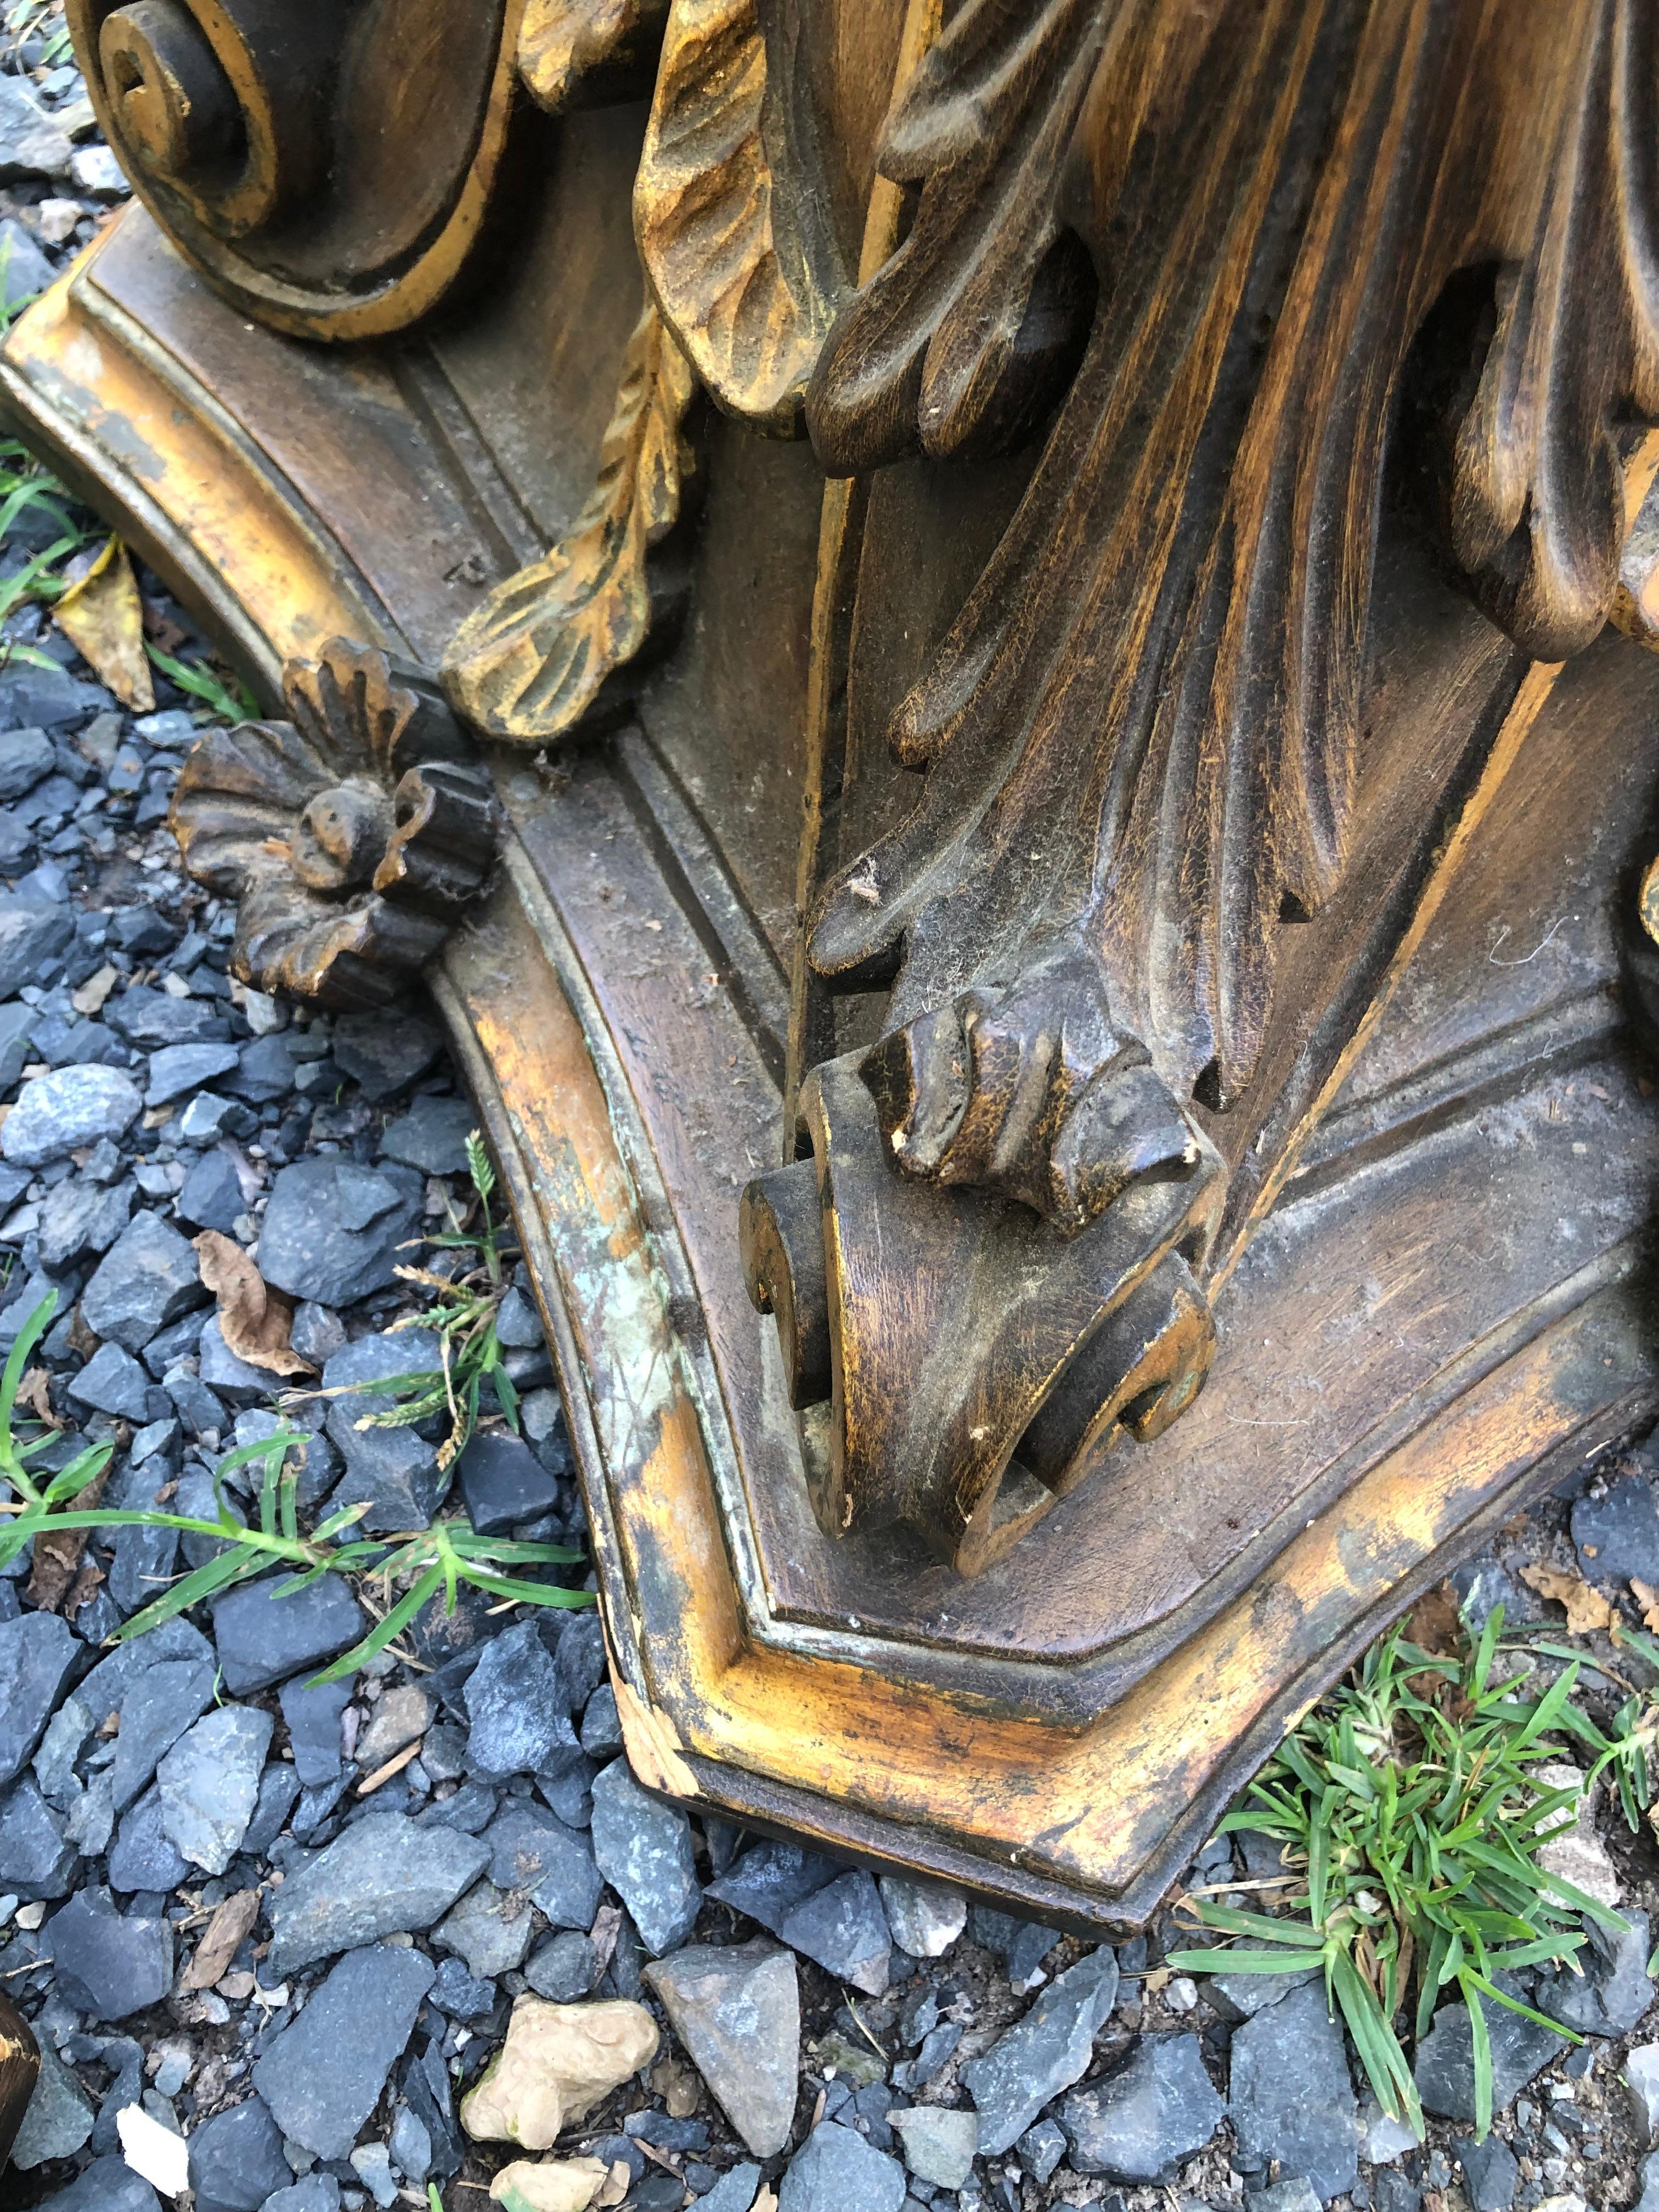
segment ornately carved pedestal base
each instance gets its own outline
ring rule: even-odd
[[[1645,1246],[1659,1146],[1616,1001],[1615,891],[1644,850],[1659,791],[1656,663],[1612,639],[1562,670],[1534,666],[1385,532],[1367,694],[1375,717],[1415,717],[1451,763],[1410,864],[1364,891],[1401,942],[1383,989],[1342,1014],[1355,1038],[1315,1079],[1273,1074],[1306,1137],[1266,1221],[1233,1220],[1210,1289],[1220,1335],[1206,1391],[1169,1432],[1104,1462],[988,1574],[964,1581],[896,1523],[834,1542],[814,1519],[777,1332],[751,1308],[736,1227],[741,1187],[777,1164],[787,991],[706,825],[720,794],[690,791],[673,746],[632,723],[545,766],[521,750],[489,762],[507,833],[492,886],[441,951],[432,984],[500,1158],[554,1343],[587,1503],[629,1752],[642,1778],[687,1800],[965,1883],[1050,1917],[1112,1926],[1141,1917],[1285,1725],[1390,1616],[1545,1486],[1659,1407]],[[320,354],[250,325],[191,276],[142,213],[132,213],[15,331],[0,366],[9,409],[32,442],[106,512],[275,698],[283,663],[343,634],[430,668],[483,588],[523,556],[498,523],[502,489],[457,397],[461,351],[416,342],[370,354]],[[816,550],[799,449],[717,447],[710,471],[707,593],[739,588],[746,514],[772,498],[810,518],[779,592],[809,604]]]

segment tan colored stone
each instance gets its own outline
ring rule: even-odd
[[[463,2124],[475,2139],[512,2142],[531,2150],[551,2148],[562,2127],[585,2117],[605,2096],[655,2057],[659,2039],[655,2023],[643,2006],[627,1999],[557,2005],[526,1994],[516,2001],[502,2047],[460,2107]]]
[[[491,2182],[490,2197],[508,2212],[585,2212],[610,2177],[605,2163],[588,2156],[569,2160],[539,2162],[520,2160],[502,2169]]]

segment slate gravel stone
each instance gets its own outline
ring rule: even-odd
[[[392,1813],[362,1816],[285,1881],[269,1903],[272,1971],[284,1976],[317,1960],[398,1932],[417,1932],[433,1926],[483,1871],[490,1855],[487,1843],[449,1826],[420,1826],[403,1814]]]
[[[533,1992],[552,2002],[567,2003],[577,2002],[590,1991],[599,1973],[597,1949],[588,1936],[574,1930],[564,1930],[544,1942],[529,1957],[523,1970],[527,1982]]]
[[[124,1182],[103,1186],[84,1178],[75,1178],[55,1186],[42,1202],[38,1235],[41,1266],[51,1272],[61,1271],[90,1254],[102,1254],[118,1238],[131,1216],[136,1194],[133,1184]]]
[[[780,1934],[786,1919],[801,1900],[823,1887],[842,1871],[834,1859],[798,1844],[768,1839],[754,1846],[736,1861],[728,1872],[709,1885],[708,1895],[751,1918],[775,1935]]]
[[[30,2171],[52,2160],[70,2157],[88,2142],[96,2119],[91,2105],[73,2072],[64,2064],[48,2036],[39,2039],[40,2070],[11,2153],[11,2164],[20,2171]]]
[[[342,1717],[353,1692],[350,1678],[336,1682],[313,1685],[294,1680],[285,1682],[278,1694],[281,1711],[289,1732],[295,1775],[303,1789],[323,1786],[339,1777],[342,1761]]]
[[[37,1167],[67,1158],[71,1152],[105,1139],[118,1139],[143,1111],[143,1096],[131,1077],[115,1068],[94,1063],[59,1067],[24,1085],[18,1103],[7,1116],[0,1135],[0,1152],[13,1166]]]
[[[432,1025],[404,1012],[367,1012],[343,1016],[333,1024],[332,1054],[343,1073],[360,1084],[364,1097],[373,1103],[392,1096],[426,1073],[437,1060],[444,1045],[441,1033]]]
[[[68,177],[75,152],[72,143],[58,124],[32,99],[16,76],[0,76],[0,182]]]
[[[0,1624],[0,1789],[12,1782],[32,1758],[61,1696],[81,1647],[65,1622],[54,1614],[33,1612]]]
[[[240,1587],[219,1601],[213,1612],[214,1637],[226,1688],[235,1697],[248,1696],[307,1669],[321,1666],[347,1650],[368,1632],[369,1623],[343,1575],[328,1574],[307,1587],[279,1595],[290,1578],[281,1573]]]
[[[1446,2118],[1474,2120],[1475,2109],[1472,2039],[1467,2008],[1460,2003],[1442,2005],[1426,2036],[1418,2044],[1413,2075],[1425,2110]],[[1492,2109],[1501,2113],[1534,2076],[1565,2047],[1564,2039],[1484,1997],[1480,2002],[1488,2032],[1493,2074]],[[1517,1984],[1504,1978],[1495,1978],[1508,1994],[1525,1996]]]
[[[466,1753],[470,1770],[492,1778],[539,1771],[557,1747],[576,1741],[568,1720],[562,1711],[554,1662],[541,1640],[535,1622],[526,1620],[509,1628],[489,1643],[465,1684],[465,1702],[471,1725]]]
[[[126,2165],[124,2157],[115,2154],[97,2157],[74,2182],[46,2200],[41,2212],[161,2212],[161,2202],[149,2184]]]
[[[496,1999],[494,1984],[474,1978],[460,1958],[453,1954],[441,1960],[429,1994],[429,2002],[450,2017],[469,2022],[488,2018],[495,2008]]]
[[[702,1891],[696,1880],[690,1824],[684,1813],[647,1795],[635,1783],[624,1761],[619,1759],[597,1778],[592,1786],[592,1838],[594,1857],[601,1872],[623,1899],[647,1951],[658,1957],[679,1947],[690,1932],[701,1905]]]
[[[981,2153],[993,2157],[1006,2151],[1053,2098],[1080,2079],[1089,2064],[1094,2039],[1115,2002],[1119,1976],[1115,1955],[1104,1945],[1085,1956],[1040,1992],[1022,2019],[1011,2027],[983,2056],[964,2066],[961,2074],[980,2113]]]
[[[9,1893],[23,1901],[55,1900],[69,1895],[80,1856],[67,1838],[64,1821],[45,1799],[34,1781],[27,1774],[19,1779],[0,1805],[0,1893]]]
[[[1079,2172],[1103,2173],[1123,2184],[1148,2184],[1168,2179],[1178,2164],[1209,2143],[1226,2112],[1224,2103],[1209,2080],[1196,2036],[1183,2033],[1144,2037],[1118,2071],[1066,2097],[1058,2116],[1071,2145],[1071,2164]]]
[[[469,1100],[455,1097],[428,1097],[416,1099],[407,1112],[388,1124],[380,1140],[380,1157],[412,1167],[428,1176],[447,1176],[465,1173],[466,1167],[465,1139],[478,1121],[476,1111]]]
[[[1496,2135],[1489,2135],[1481,2143],[1467,2138],[1457,2142],[1456,2154],[1465,2178],[1465,2192],[1473,2212],[1510,2212],[1519,2178],[1519,2167],[1512,2151]]]
[[[431,1931],[434,1947],[460,1956],[472,1978],[484,1982],[520,1967],[526,1957],[535,1929],[534,1916],[523,1893],[500,1888],[487,1880],[475,1885]]]
[[[317,1153],[281,1170],[276,1176],[260,1230],[258,1265],[265,1281],[291,1295],[336,1307],[349,1304],[393,1282],[401,1244],[417,1233],[424,1188],[420,1175],[397,1165],[365,1168],[347,1156]]]
[[[473,1528],[478,1534],[509,1534],[514,1528],[556,1509],[560,1502],[559,1485],[522,1438],[506,1432],[480,1431],[474,1435],[456,1462],[462,1497]]]
[[[684,2048],[750,2150],[758,2158],[770,2158],[786,2148],[791,2134],[799,2087],[800,2025],[798,1971],[791,1951],[757,1938],[742,1946],[690,1946],[644,1968],[643,1979],[659,1997]]]
[[[71,1402],[140,1424],[146,1419],[152,1382],[139,1362],[113,1342],[105,1342],[70,1383],[67,1395]]]
[[[74,913],[66,904],[47,902],[16,893],[0,892],[0,998],[13,999],[22,988],[38,981],[41,969],[54,960],[61,960],[75,940]]]
[[[0,801],[9,802],[25,794],[57,768],[57,754],[52,740],[40,727],[9,731],[0,737]],[[0,249],[6,249],[6,275],[9,289],[15,259],[29,242],[21,226],[9,219],[0,225]]]
[[[590,1929],[603,1896],[604,1883],[586,1838],[550,1816],[515,1802],[504,1809],[483,1832],[491,1851],[489,1879],[501,1889],[524,1891],[554,1928]]]
[[[147,1670],[132,1686],[124,1701],[111,1773],[114,1808],[122,1812],[149,1785],[160,1760],[206,1709],[214,1695],[216,1674],[210,1662],[188,1659],[164,1662]]]
[[[387,1395],[357,1387],[398,1375],[438,1369],[441,1360],[437,1340],[428,1330],[413,1329],[392,1334],[362,1336],[331,1358],[323,1370],[322,1386],[325,1391],[349,1393],[327,1400],[326,1432],[345,1462],[345,1471],[331,1499],[333,1507],[369,1502],[361,1528],[369,1534],[428,1524],[447,1486],[447,1477],[438,1468],[436,1444],[413,1427],[362,1428],[357,1425],[374,1414],[390,1410],[395,1401]]]
[[[193,2212],[259,2212],[270,2196],[291,2185],[294,2172],[283,2153],[282,2132],[265,2102],[256,2094],[202,2123],[189,2136],[189,2180],[194,2195]]]
[[[57,1987],[68,2003],[94,2020],[119,2021],[160,2002],[171,1987],[173,1967],[173,1936],[165,1918],[134,1909],[123,1916],[106,1887],[90,1887],[80,1891],[46,1923]]]
[[[107,1860],[108,1880],[112,1889],[125,1893],[167,1893],[176,1888],[188,1876],[190,1867],[165,1831],[160,1790],[152,1788],[121,1819]]]
[[[82,1313],[87,1327],[100,1338],[113,1340],[130,1352],[139,1352],[160,1330],[207,1299],[209,1295],[201,1280],[198,1257],[188,1243],[156,1212],[144,1212],[135,1215],[94,1272],[82,1297]]]
[[[198,1230],[210,1230],[228,1236],[247,1208],[235,1166],[224,1150],[216,1147],[207,1153],[191,1167],[174,1203],[179,1218]]]
[[[1632,1578],[1659,1587],[1659,1507],[1651,1482],[1638,1475],[1626,1475],[1610,1483],[1602,1497],[1584,1496],[1573,1505],[1571,1518],[1571,1535],[1584,1577],[1594,1583],[1624,1588]]]
[[[1349,2191],[1358,2176],[1358,2116],[1341,2029],[1330,2015],[1322,1982],[1296,1990],[1256,2014],[1235,2032],[1231,2051],[1230,2110],[1243,2157],[1258,2166],[1277,2160],[1285,2175],[1305,2177],[1323,2203]]]
[[[779,2212],[899,2212],[907,2194],[904,2170],[897,2160],[877,2149],[852,2129],[826,2119],[814,2129],[787,2168],[777,2190]]]
[[[152,1109],[201,1090],[238,1065],[240,1054],[235,1045],[228,1042],[208,1042],[164,1046],[149,1055],[145,1104]]]
[[[1620,1932],[1610,1931],[1592,1922],[1586,1924],[1589,1940],[1578,1954],[1579,1972],[1540,1976],[1534,1993],[1534,2008],[1585,2035],[1607,2036],[1626,2034],[1637,2026],[1654,2000],[1655,1984],[1645,1968],[1654,1948],[1647,1913],[1626,1908],[1621,1914],[1625,1925]]]
[[[435,1978],[433,1963],[416,1949],[378,1943],[352,1952],[335,1966],[295,2023],[282,2031],[255,2063],[254,2081],[287,2137],[324,2160],[344,2158],[377,2104],[393,2066],[406,2048],[422,2004]]]
[[[258,1783],[274,1726],[270,1715],[250,1705],[227,1705],[199,1719],[161,1759],[156,1771],[165,1831],[189,1862],[213,1875],[222,1874],[241,1844],[258,1798]]]
[[[783,1921],[779,1931],[784,1942],[866,1994],[880,1995],[887,1987],[891,1945],[887,1919],[874,1879],[866,1871],[848,1872],[796,1905]]]

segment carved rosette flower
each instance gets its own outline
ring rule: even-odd
[[[495,811],[488,779],[453,717],[430,688],[373,648],[335,638],[314,659],[290,661],[283,677],[288,720],[249,722],[206,735],[185,763],[169,818],[188,873],[210,890],[239,902],[232,968],[246,983],[345,1012],[384,1006],[431,957],[484,883],[495,849]]]

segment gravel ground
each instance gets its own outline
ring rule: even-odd
[[[34,2023],[46,2065],[0,2203],[84,2212],[157,2212],[162,2200],[122,2152],[193,2212],[336,2212],[336,2207],[481,2203],[501,2169],[551,2144],[567,2188],[520,2178],[521,2205],[600,2203],[787,2212],[1031,2212],[1053,2203],[1168,2212],[1194,2205],[1426,2212],[1659,2203],[1643,2167],[1659,2112],[1648,1915],[1656,1913],[1655,1845],[1595,1806],[1553,1849],[1563,1869],[1630,1916],[1576,1984],[1533,1993],[1587,2033],[1579,2048],[1493,2014],[1503,2116],[1487,2146],[1473,2142],[1466,2021],[1445,2007],[1416,2062],[1431,2123],[1421,2148],[1377,2113],[1316,1986],[1172,1975],[1160,1960],[1188,1936],[1160,1919],[1136,1941],[1102,1947],[659,1806],[629,1778],[592,1613],[428,1609],[392,1648],[332,1690],[307,1680],[362,1634],[367,1617],[338,1580],[283,1607],[256,1584],[112,1653],[109,1635],[201,1553],[131,1530],[45,1578],[26,1555],[0,1578],[0,1980]],[[48,1287],[58,1294],[37,1404],[64,1426],[48,1462],[112,1439],[108,1502],[210,1510],[218,1460],[270,1428],[271,1379],[227,1350],[191,1242],[209,1229],[235,1240],[298,1304],[293,1341],[332,1384],[410,1365],[397,1248],[469,1198],[461,1145],[471,1118],[434,1024],[419,1012],[331,1021],[246,994],[226,972],[233,915],[182,878],[163,823],[193,703],[160,681],[157,712],[135,721],[29,605],[3,629],[58,664],[0,674],[0,1350]],[[0,76],[0,286],[11,301],[34,291],[124,195],[76,76],[35,38]],[[1474,1616],[1559,1617],[1518,1580],[1540,1560],[1617,1590],[1659,1583],[1655,1463],[1638,1452],[1588,1469],[1455,1579]],[[486,1429],[462,1462],[460,1489],[479,1527],[580,1542],[584,1527],[550,1364],[522,1281],[502,1312],[526,1436]],[[391,1527],[441,1490],[433,1437],[369,1431],[309,1401],[308,1501],[368,1498]],[[1207,1846],[1188,1879],[1212,1886],[1270,1872],[1253,1841]],[[52,539],[28,509],[0,544],[0,582]],[[150,617],[176,651],[190,626],[148,577]],[[1622,1692],[1601,1676],[1588,1700],[1604,1717]]]

